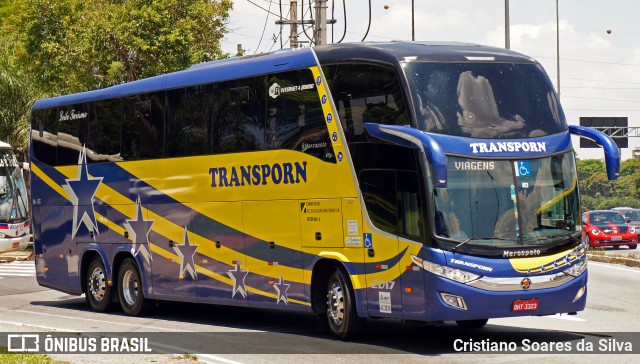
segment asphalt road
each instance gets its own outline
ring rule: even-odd
[[[640,269],[591,262],[589,266],[588,307],[576,316],[528,317],[490,320],[480,336],[475,336],[474,331],[463,330],[451,323],[440,325],[406,325],[390,320],[370,320],[365,333],[355,341],[347,343],[335,340],[327,334],[317,330],[315,317],[308,314],[206,305],[184,304],[162,304],[154,315],[146,317],[126,317],[121,312],[97,313],[87,310],[83,298],[39,287],[32,276],[4,276],[2,272],[7,270],[7,264],[0,265],[0,332],[84,332],[89,336],[99,333],[163,333],[157,339],[163,343],[164,352],[181,354],[182,343],[199,347],[198,353],[191,351],[199,361],[214,363],[275,363],[288,362],[325,363],[329,361],[356,363],[383,362],[391,363],[422,362],[508,362],[539,361],[555,363],[598,363],[603,362],[640,363],[640,291],[636,289],[640,280]],[[605,341],[633,342],[635,354],[555,354],[539,350],[534,354],[521,354],[457,352],[451,343],[451,338],[464,338],[463,342],[486,340],[499,343],[521,343],[525,340],[542,343],[569,343],[576,346],[583,339],[594,342]],[[153,361],[159,363],[189,362],[194,357],[165,354],[103,355],[76,354],[72,355],[55,354],[55,358],[75,363],[100,362],[136,363]]]

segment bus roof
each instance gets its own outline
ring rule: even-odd
[[[80,93],[39,100],[34,103],[34,110],[101,100],[146,93],[162,90],[240,78],[269,73],[309,67],[316,65],[315,57],[309,48],[305,49],[278,51],[266,54],[226,59],[198,64],[185,70],[139,80],[102,89]]]
[[[365,61],[396,64],[400,62],[414,61],[433,62],[468,62],[472,61],[493,62],[522,62],[531,63],[536,61],[529,57],[519,53],[501,48],[485,46],[476,44],[457,42],[421,42],[392,41],[386,42],[344,43],[313,47],[321,64],[346,63],[357,61]]]
[[[295,50],[281,50],[270,53],[219,60],[195,65],[185,70],[148,78],[97,90],[39,100],[33,106],[34,110],[108,99],[200,84],[221,81],[314,66],[316,63],[314,54],[309,47]],[[513,51],[474,44],[450,42],[415,42],[393,41],[391,42],[375,42],[334,44],[312,48],[321,64],[341,63],[359,61],[395,64],[405,61],[485,61],[508,62],[536,62],[530,58]]]

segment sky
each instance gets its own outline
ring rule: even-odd
[[[557,52],[556,37],[559,33],[560,97],[568,123],[579,126],[579,117],[628,117],[629,127],[640,128],[640,26],[638,20],[640,13],[640,1],[636,0],[509,0],[510,49],[532,57],[542,64],[558,92]],[[414,0],[415,39],[419,41],[459,41],[501,47],[505,47],[505,0]],[[229,30],[222,43],[224,51],[235,54],[238,43],[250,54],[280,49],[280,26],[275,24],[282,4],[283,18],[288,14],[289,0],[235,0],[227,25]],[[411,14],[411,0],[371,0],[371,24],[365,41],[412,40]],[[346,0],[346,18],[343,12],[343,0],[328,0],[328,19],[333,5],[336,22],[333,28],[335,43],[341,38],[346,27],[344,42],[361,42],[368,27],[369,0]],[[578,140],[575,136],[573,142],[580,159],[604,157],[601,149],[580,149]],[[621,150],[623,160],[631,157],[633,148],[640,148],[640,131],[629,139],[629,148]],[[287,25],[282,29],[284,48],[288,48],[289,29]],[[305,0],[306,19],[309,19],[309,0]],[[556,1],[558,5],[559,23],[556,22]],[[331,44],[331,26],[326,37]],[[307,40],[303,33],[300,39]]]

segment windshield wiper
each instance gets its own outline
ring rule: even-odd
[[[581,241],[570,233],[556,233],[558,234],[554,234],[538,237],[534,237],[524,240],[523,242],[539,241],[553,238],[562,237],[567,237],[571,239],[572,241],[580,243]]]
[[[515,239],[504,238],[498,237],[472,237],[463,241],[457,245],[452,248],[451,251],[455,251],[458,248],[464,245],[473,240],[497,240],[510,241],[514,241]]]

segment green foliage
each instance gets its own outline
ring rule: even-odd
[[[0,56],[0,140],[11,144],[14,148],[24,150],[28,147],[29,133],[29,113],[32,104],[40,95],[33,83],[28,77],[21,75],[7,59]],[[13,46],[12,42],[6,38],[0,36],[0,55],[6,55],[10,54]]]
[[[126,1],[100,0],[22,0],[17,3],[12,24],[6,27],[16,36],[18,47],[16,57],[18,63],[23,65],[26,73],[39,75],[39,86],[57,95],[104,87],[183,69],[193,64],[225,57],[219,43],[226,31],[225,23],[232,5],[231,0],[148,0]]]
[[[2,24],[9,16],[12,13],[14,5],[14,0],[0,0],[0,27]]]
[[[582,204],[582,211],[601,209],[607,209],[624,206],[640,208],[640,161],[630,159],[622,162],[620,177],[614,181],[608,181],[606,174],[606,169],[603,161],[592,159],[587,160],[578,160],[577,166]]]

